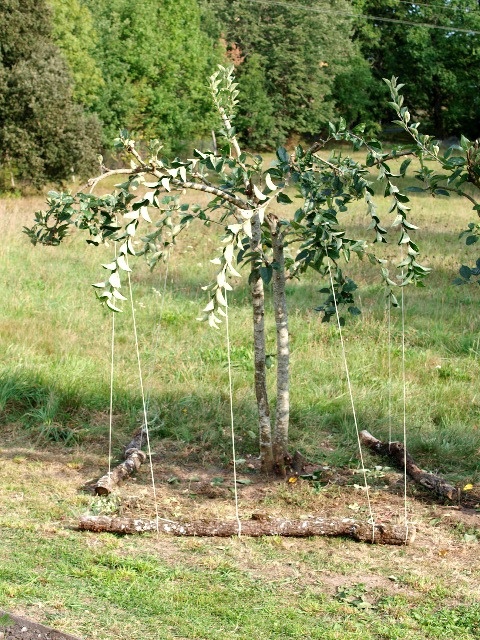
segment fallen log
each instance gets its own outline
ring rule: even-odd
[[[346,537],[363,542],[390,545],[403,545],[412,543],[415,538],[415,528],[388,524],[372,524],[347,518],[323,518],[315,517],[299,520],[293,520],[274,518],[253,518],[241,523],[240,531],[241,535],[252,537],[273,536],[300,537],[326,536],[333,537]],[[100,516],[85,516],[80,519],[78,529],[83,530],[121,534],[131,534],[155,531],[165,534],[176,536],[219,537],[230,537],[240,534],[237,520],[214,521],[200,520],[189,522],[175,522],[163,520],[148,520]]]
[[[98,480],[94,488],[96,495],[108,495],[113,492],[116,487],[127,478],[135,473],[145,461],[147,457],[145,453],[137,449],[128,449],[128,455],[124,462],[115,467],[111,472],[106,474]]]
[[[376,453],[389,458],[402,470],[406,469],[406,473],[419,485],[442,498],[446,498],[452,501],[459,501],[460,497],[460,490],[450,484],[440,476],[422,470],[415,462],[402,443],[397,442],[387,443],[381,441],[371,435],[368,431],[364,430],[360,434],[361,443]]]

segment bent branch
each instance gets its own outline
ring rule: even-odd
[[[402,470],[405,468],[407,473],[416,483],[440,497],[455,501],[459,500],[460,496],[459,490],[445,481],[442,477],[422,470],[415,462],[412,457],[406,450],[403,444],[398,442],[384,443],[373,436],[365,430],[360,433],[361,442],[370,449],[376,453],[388,457]]]

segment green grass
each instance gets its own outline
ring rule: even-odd
[[[385,549],[374,549],[377,560],[388,570],[395,571],[400,593],[394,595],[384,586],[368,587],[370,570],[365,569],[365,583],[344,578],[342,588],[329,593],[324,584],[342,553],[342,543],[335,541],[319,543],[311,541],[302,559],[298,549],[283,549],[274,541],[227,541],[214,545],[207,542],[177,541],[174,559],[140,549],[143,544],[128,538],[119,539],[106,535],[80,534],[54,528],[29,528],[3,522],[0,549],[10,549],[0,567],[0,606],[7,607],[13,603],[22,603],[22,610],[37,616],[40,603],[42,618],[50,624],[91,638],[127,638],[134,634],[146,639],[187,639],[236,638],[319,640],[395,639],[422,640],[427,638],[473,640],[478,636],[480,621],[480,604],[475,595],[460,602],[444,602],[458,594],[439,579],[433,583],[405,573],[398,558],[393,563]],[[255,562],[260,556],[266,573],[262,576],[239,566],[238,559],[247,552]],[[279,566],[288,559],[300,570],[289,576]],[[360,567],[344,560],[345,574]],[[413,595],[409,582],[416,586]]]
[[[1,204],[5,243],[0,290],[3,307],[1,333],[3,357],[0,367],[0,409],[8,420],[20,420],[33,432],[49,440],[82,441],[105,436],[107,422],[111,318],[96,301],[90,284],[102,278],[101,262],[108,260],[112,249],[88,247],[79,233],[57,248],[31,247],[19,229],[31,220],[33,209],[43,204],[38,200],[7,200]],[[480,371],[479,287],[456,287],[452,283],[460,263],[472,261],[474,249],[463,246],[456,236],[472,215],[469,204],[458,198],[433,198],[414,197],[410,218],[422,228],[417,235],[424,261],[434,268],[425,289],[405,289],[406,332],[407,419],[410,448],[424,466],[478,478],[480,439],[479,419],[480,401],[476,384]],[[209,282],[215,268],[209,261],[219,243],[214,231],[198,228],[183,239],[170,263],[166,293],[162,303],[164,271],[150,273],[139,260],[133,278],[143,371],[151,410],[158,417],[159,435],[199,443],[222,456],[229,456],[225,428],[228,423],[228,395],[225,334],[196,321],[205,299],[201,286]],[[321,299],[319,280],[310,274],[299,283],[288,284],[292,341],[292,443],[315,457],[319,434],[331,433],[348,460],[357,454],[336,323],[322,324],[313,309]],[[350,273],[360,285],[359,300],[363,316],[349,321],[344,333],[359,423],[383,438],[391,421],[396,437],[400,437],[402,420],[401,326],[399,312],[392,312],[392,384],[389,392],[388,369],[388,331],[377,269],[365,261],[350,264]],[[238,283],[231,309],[232,357],[235,407],[240,451],[255,452],[256,420],[252,384],[251,314],[245,277]],[[128,433],[141,406],[131,318],[128,309],[116,319],[116,356],[114,402],[118,434]],[[356,206],[348,221],[354,233],[362,233],[363,210]],[[385,257],[394,262],[398,259],[398,246],[391,244],[383,248]],[[272,318],[268,318],[268,352],[275,352]],[[275,367],[269,372],[272,393]],[[388,205],[379,199],[380,211]]]
[[[142,637],[146,640],[233,638],[320,640],[441,639],[475,640],[480,633],[478,542],[466,541],[465,534],[478,538],[478,527],[462,524],[448,529],[443,511],[419,506],[419,546],[394,550],[334,540],[156,540],[154,535],[138,539],[80,533],[67,528],[82,511],[104,509],[78,489],[104,470],[107,450],[111,316],[100,307],[89,284],[102,278],[101,262],[108,261],[113,248],[93,249],[77,233],[58,248],[32,247],[20,232],[41,203],[39,198],[0,201],[0,224],[3,242],[0,287],[0,418],[5,426],[0,477],[0,607],[23,613],[64,630],[94,639]],[[442,472],[455,482],[480,481],[480,357],[480,289],[452,286],[460,263],[472,263],[476,248],[466,248],[456,237],[472,216],[468,204],[458,199],[414,197],[411,219],[421,227],[417,237],[426,263],[434,268],[425,289],[405,289],[406,326],[407,446],[423,467]],[[201,286],[209,282],[215,268],[209,262],[220,242],[212,230],[197,229],[182,240],[170,266],[165,297],[162,267],[152,274],[139,261],[133,275],[141,357],[150,413],[155,419],[154,446],[161,437],[176,441],[203,463],[230,461],[228,383],[225,333],[195,321],[206,301]],[[314,311],[322,284],[311,275],[288,286],[292,343],[292,445],[314,460],[332,465],[358,466],[356,440],[336,324],[323,325]],[[348,321],[344,334],[359,426],[385,438],[390,422],[396,439],[402,437],[401,321],[398,313],[392,313],[392,386],[388,395],[388,332],[378,274],[368,262],[352,262],[352,275],[358,282],[362,317]],[[230,316],[237,455],[257,452],[256,415],[252,386],[251,313],[245,276],[234,291]],[[142,404],[129,308],[116,317],[116,355],[114,401],[114,449],[119,451],[137,423]],[[287,486],[279,494],[267,494],[262,505],[280,510],[293,506],[308,513],[314,493],[291,495]],[[320,499],[333,511],[338,501],[355,502],[355,489],[321,489]],[[366,222],[361,208],[353,210],[349,223],[355,232]],[[268,352],[274,352],[275,328],[268,317]],[[397,261],[398,246],[385,246],[385,257]],[[380,505],[388,504],[389,495],[374,494]],[[269,372],[269,387],[273,393],[275,366]]]

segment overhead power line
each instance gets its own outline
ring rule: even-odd
[[[463,33],[471,35],[480,35],[480,31],[476,30],[459,27],[439,25],[423,22],[416,22],[405,20],[398,18],[392,18],[381,16],[375,16],[367,14],[352,13],[350,12],[326,9],[322,9],[291,2],[283,2],[276,0],[243,0],[252,4],[278,6],[290,9],[296,9],[323,14],[342,15],[359,19],[365,19],[365,20],[399,24],[421,28],[436,29],[446,31],[450,33]]]
[[[446,4],[434,4],[430,3],[416,2],[413,0],[395,0],[400,4],[406,4],[414,6],[424,7],[437,10],[456,11],[464,11],[465,9],[455,6],[450,6]],[[472,7],[474,6],[466,8],[473,12],[478,12],[478,7]]]

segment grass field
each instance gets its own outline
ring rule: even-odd
[[[0,497],[0,608],[11,609],[89,638],[226,638],[371,639],[476,638],[480,632],[478,514],[458,518],[455,511],[429,504],[411,490],[410,508],[421,532],[416,546],[393,550],[340,541],[230,540],[224,541],[115,538],[107,535],[81,534],[68,528],[83,511],[114,511],[130,504],[128,494],[135,488],[140,510],[149,511],[147,471],[133,488],[126,486],[117,503],[99,503],[80,489],[89,479],[104,472],[107,462],[111,317],[97,302],[89,285],[103,278],[101,263],[110,260],[112,248],[92,248],[76,233],[58,248],[32,247],[20,231],[42,204],[41,198],[0,201],[0,228],[3,237],[0,330],[0,413],[3,434]],[[206,297],[200,286],[208,283],[215,269],[209,261],[219,243],[214,231],[197,228],[183,238],[168,269],[166,289],[164,267],[151,274],[139,260],[132,278],[149,412],[155,418],[154,449],[165,453],[165,465],[155,459],[163,511],[170,517],[187,517],[192,510],[233,514],[229,494],[217,503],[194,495],[188,482],[203,469],[211,469],[214,476],[231,461],[225,334],[196,321]],[[461,263],[473,264],[477,252],[458,241],[458,234],[473,217],[468,203],[458,199],[415,197],[410,219],[421,227],[417,235],[425,263],[433,269],[425,289],[405,289],[408,448],[423,467],[443,473],[454,483],[480,483],[480,336],[480,288],[451,285]],[[355,470],[359,462],[337,328],[322,323],[313,309],[321,299],[317,289],[324,285],[311,276],[288,285],[292,342],[292,445],[318,464]],[[392,384],[388,385],[388,329],[376,268],[365,262],[351,264],[351,274],[360,285],[361,317],[347,322],[345,340],[359,425],[384,438],[391,422],[395,439],[402,436],[401,331],[399,313],[393,313]],[[230,315],[237,452],[242,458],[257,451],[250,313],[245,276],[236,287]],[[301,515],[316,509],[347,514],[365,509],[364,498],[353,480],[320,488],[303,483],[289,491],[281,484],[244,498],[243,508]],[[138,422],[141,403],[131,318],[127,310],[116,318],[116,354],[113,449],[117,455]],[[402,506],[393,480],[392,491],[382,491],[383,478],[374,499],[383,518],[397,518]],[[360,207],[350,214],[349,225],[357,233],[366,220]],[[384,248],[386,258],[397,261],[399,248],[393,243]],[[274,351],[274,329],[269,318],[269,350]],[[369,468],[382,463],[366,456]],[[180,478],[177,467],[190,472]]]

